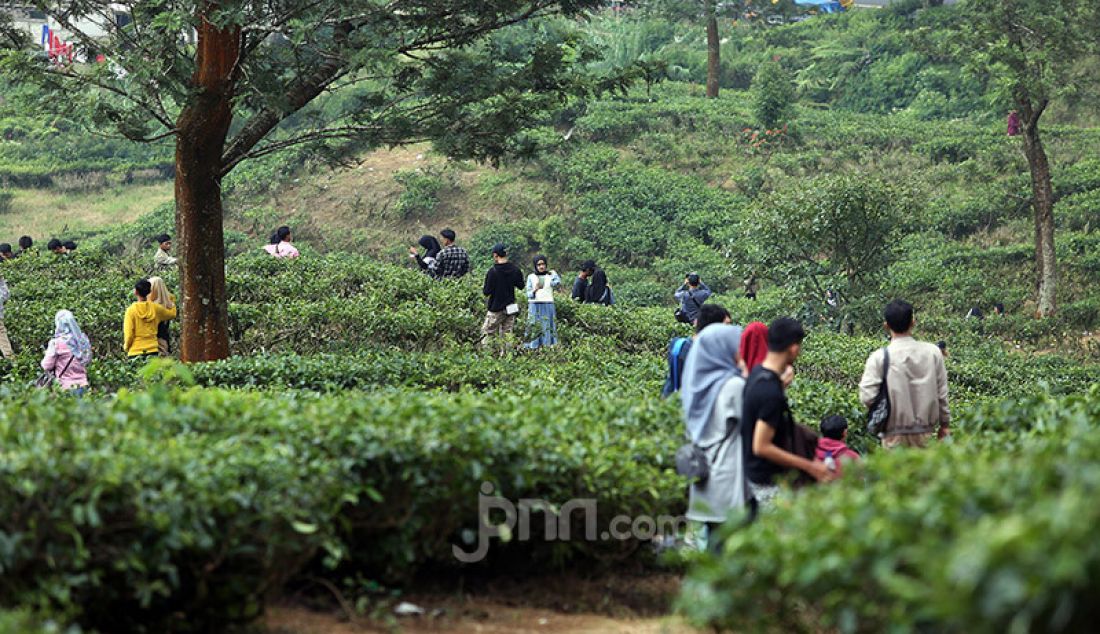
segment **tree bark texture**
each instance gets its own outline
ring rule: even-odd
[[[176,201],[176,226],[182,266],[181,285],[182,338],[180,352],[182,361],[193,362],[223,359],[229,356],[228,318],[225,277],[223,214],[220,184],[223,149],[232,119],[232,92],[233,76],[240,52],[241,35],[238,28],[220,29],[209,23],[204,16],[218,5],[214,1],[202,4],[196,56],[196,69],[192,79],[194,94],[178,118],[177,127],[175,197]]]
[[[705,7],[707,26],[707,47],[708,57],[706,94],[707,98],[717,98],[719,94],[720,62],[720,43],[715,0],[706,0]]]
[[[1028,161],[1033,193],[1033,208],[1035,224],[1036,260],[1038,283],[1038,305],[1037,316],[1041,318],[1053,315],[1056,311],[1057,268],[1055,250],[1053,205],[1054,201],[1049,161],[1040,137],[1038,124],[1045,105],[1034,107],[1029,103],[1020,105],[1024,121],[1024,151]]]

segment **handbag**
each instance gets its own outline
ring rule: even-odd
[[[36,380],[34,384],[35,387],[41,389],[47,389],[52,387],[58,380],[60,376],[66,373],[76,355],[71,355],[69,360],[60,373],[55,374],[48,371],[43,371]]]
[[[733,417],[726,421],[727,427],[726,433],[720,440],[705,448],[701,447],[693,442],[684,443],[676,452],[674,459],[677,474],[693,480],[697,484],[704,484],[709,477],[709,463],[704,450],[724,443],[738,427],[738,419]]]
[[[891,405],[888,392],[887,378],[890,361],[888,347],[884,347],[883,374],[878,394],[869,408],[868,420],[866,428],[867,433],[874,437],[880,437],[884,431],[891,412]]]
[[[505,307],[505,311],[504,311],[506,315],[515,315],[519,313],[519,306],[515,303],[511,303]]]

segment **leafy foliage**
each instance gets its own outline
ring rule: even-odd
[[[794,94],[794,87],[790,77],[785,69],[777,62],[770,62],[761,66],[753,81],[754,117],[758,123],[766,128],[777,128],[790,123],[793,114]]]

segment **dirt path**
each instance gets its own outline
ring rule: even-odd
[[[567,573],[527,579],[498,579],[488,582],[472,583],[459,590],[434,589],[410,592],[377,607],[373,614],[349,618],[345,612],[335,606],[312,610],[301,603],[288,602],[272,607],[265,618],[266,634],[359,634],[389,632],[425,633],[429,632],[502,634],[507,633],[596,633],[687,634],[696,632],[670,613],[681,581],[676,574],[651,572],[644,574],[615,574],[589,578]],[[394,608],[403,601],[424,610],[419,616],[396,616]]]

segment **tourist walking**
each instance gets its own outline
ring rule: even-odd
[[[502,338],[512,333],[519,309],[515,299],[515,290],[524,288],[524,278],[519,268],[514,264],[508,261],[506,247],[502,244],[495,244],[492,249],[494,264],[487,272],[482,292],[487,297],[487,314],[481,330],[481,345],[486,346],[492,338]]]
[[[899,447],[925,447],[934,433],[943,438],[949,435],[950,414],[948,400],[948,384],[943,352],[934,344],[918,341],[911,336],[915,323],[913,306],[904,300],[894,300],[884,310],[885,326],[891,338],[888,345],[872,353],[867,360],[859,386],[859,398],[868,408],[875,404],[884,383],[889,404],[889,413],[881,435],[882,447],[889,449]]]
[[[437,276],[437,258],[442,249],[438,240],[432,236],[423,234],[417,243],[426,251],[422,256],[414,245],[409,248],[409,257],[415,261],[420,269],[426,274],[433,278]]]
[[[270,238],[269,244],[264,247],[265,251],[270,255],[276,258],[297,258],[300,254],[298,250],[293,246],[291,229],[287,226],[282,226],[275,231]]]
[[[456,234],[452,229],[445,229],[440,233],[443,246],[437,258],[436,269],[436,275],[438,279],[458,279],[469,273],[470,263],[467,251],[455,244]]]
[[[675,291],[674,298],[681,304],[675,315],[678,321],[685,323],[694,323],[702,306],[712,294],[711,290],[702,282],[700,276],[696,273],[691,273],[686,276],[682,285]]]
[[[544,346],[553,346],[558,343],[556,313],[553,290],[561,285],[561,278],[557,272],[549,269],[546,255],[537,255],[533,260],[534,272],[527,276],[525,290],[528,300],[530,341],[524,345],[531,350]]]
[[[682,406],[687,435],[691,443],[705,456],[708,474],[704,480],[693,482],[690,488],[687,520],[704,523],[707,546],[713,550],[717,545],[715,530],[735,512],[747,509],[751,496],[745,475],[743,441],[740,431],[745,381],[738,363],[741,328],[725,324],[714,324],[699,333],[688,357],[683,377]]]
[[[169,269],[177,265],[178,259],[170,255],[172,244],[171,237],[167,234],[160,234],[156,239],[158,245],[154,257],[154,269],[161,270]]]
[[[763,362],[749,373],[744,396],[742,436],[746,454],[746,472],[751,490],[761,509],[771,508],[779,491],[779,480],[800,470],[818,481],[832,480],[835,476],[821,461],[813,460],[793,452],[797,430],[785,391],[793,379],[793,364],[800,353],[805,331],[796,319],[784,317],[773,321],[768,330],[768,352]]]
[[[740,346],[741,355],[744,362],[747,376],[753,369],[762,364],[767,354],[768,327],[760,321],[748,323],[744,330]]]
[[[148,300],[152,291],[150,281],[145,278],[135,283],[134,292],[136,301],[127,309],[124,320],[124,350],[130,359],[150,357],[158,355],[159,347],[157,336],[159,323],[176,318],[177,312],[175,308],[167,308]]]
[[[150,301],[166,309],[177,310],[173,295],[169,291],[163,279],[159,277],[149,277],[151,292],[149,296]],[[158,355],[162,357],[167,357],[171,355],[170,338],[170,319],[158,323],[157,329]]]
[[[14,357],[13,349],[6,330],[5,321],[5,305],[10,296],[10,291],[6,280],[0,276],[0,353],[5,358],[9,359]]]
[[[45,354],[40,363],[42,370],[55,380],[62,390],[69,391],[78,396],[82,396],[88,388],[87,368],[92,359],[92,351],[89,339],[82,331],[72,313],[67,310],[59,310],[55,316],[55,327],[54,334],[47,346]]]
[[[693,335],[689,337],[676,337],[671,340],[666,351],[668,374],[661,394],[662,398],[666,398],[681,389],[683,382],[682,378],[687,358],[696,337],[708,326],[719,323],[730,324],[732,320],[729,311],[720,305],[708,304],[702,307],[696,320]]]

